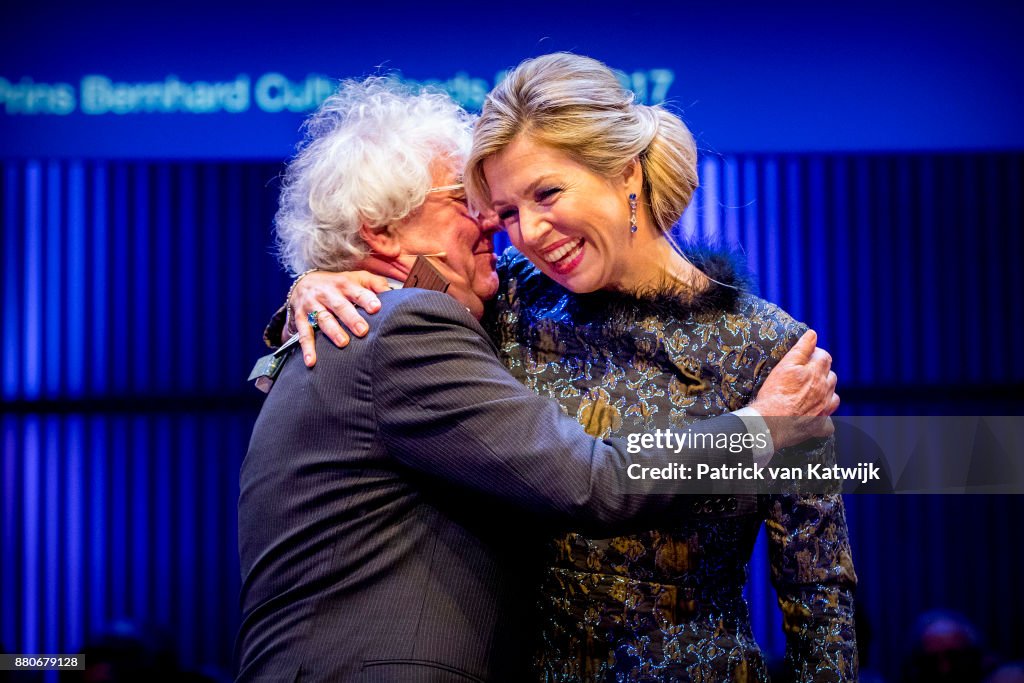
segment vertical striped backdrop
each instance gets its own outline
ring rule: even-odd
[[[289,284],[271,254],[271,220],[276,201],[277,164],[18,160],[0,162],[3,330],[0,387],[3,403],[0,475],[0,644],[10,652],[70,652],[120,620],[162,629],[174,641],[184,665],[230,669],[238,593],[235,517],[237,474],[260,397],[244,380],[261,347],[261,329]],[[1024,316],[1022,154],[962,155],[704,156],[701,161],[702,186],[679,228],[683,236],[741,248],[763,295],[812,325],[833,355],[849,412],[936,411],[1020,415],[1024,357],[1019,347]],[[1015,521],[1024,518],[1024,505],[1014,497],[862,497],[847,499],[863,602],[879,636],[872,653],[879,667],[895,673],[903,636],[919,610],[940,605],[969,613],[1006,654],[1024,658],[1024,586],[1009,574],[1024,558]],[[749,591],[762,644],[775,653],[782,646],[762,548],[752,564]]]

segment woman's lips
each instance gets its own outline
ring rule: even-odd
[[[582,259],[585,249],[585,241],[582,237],[558,247],[544,254],[544,259],[556,274],[563,275],[567,274],[576,268]]]
[[[560,260],[577,247],[583,238],[566,238],[541,251],[542,258],[547,262],[552,263]]]

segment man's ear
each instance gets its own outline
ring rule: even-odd
[[[396,258],[401,255],[401,246],[393,226],[386,226],[382,228],[372,228],[364,224],[359,229],[360,236],[368,246],[373,254],[389,258]]]

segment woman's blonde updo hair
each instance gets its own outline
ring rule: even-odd
[[[524,61],[488,95],[475,130],[465,175],[467,190],[476,203],[487,206],[491,203],[490,191],[483,173],[483,161],[501,151],[520,135],[561,150],[596,173],[609,178],[620,174],[632,160],[638,159],[642,166],[645,191],[653,220],[660,231],[666,234],[681,217],[698,185],[696,145],[690,132],[679,118],[661,107],[637,104],[633,93],[622,86],[613,72],[604,64],[594,59],[569,53],[554,53]]]

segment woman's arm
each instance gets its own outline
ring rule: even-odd
[[[853,566],[843,501],[839,494],[800,494],[770,497],[766,503],[766,518],[772,579],[783,614],[783,626],[787,641],[785,661],[790,680],[802,683],[857,681],[857,656],[853,601],[857,578]],[[831,448],[831,438],[821,448]]]
[[[783,625],[786,637],[786,666],[790,680],[805,683],[857,681],[857,659],[853,599],[857,580],[853,565],[843,501],[837,490],[827,493],[801,493],[767,496],[761,500],[769,544],[771,576],[783,614]],[[775,360],[791,351],[807,328],[774,305],[762,302],[755,304],[752,325],[762,359],[753,374],[754,393],[763,393],[768,376],[781,362]],[[779,452],[775,458],[797,457],[799,462],[821,463],[826,466],[835,463],[834,436],[814,443],[803,444],[786,455],[788,449]],[[782,419],[783,424],[796,425],[794,420]]]

